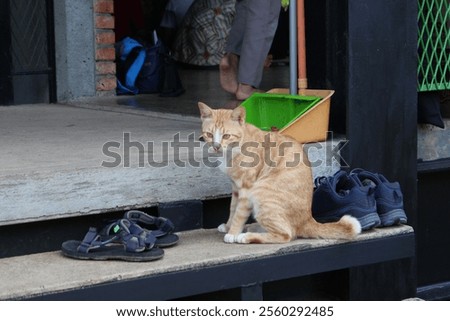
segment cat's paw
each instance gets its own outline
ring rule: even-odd
[[[235,239],[236,239],[236,243],[247,244],[250,242],[248,241],[246,235],[247,237],[247,233],[239,233],[241,234],[237,235]]]
[[[246,236],[247,236],[247,233],[241,233],[237,235],[230,234],[226,234],[224,237],[224,242],[227,243],[236,243],[245,244],[249,243]]]
[[[229,229],[228,228],[225,223],[222,223],[222,224],[217,227],[219,228],[217,228],[219,232],[223,233],[227,233]]]
[[[224,238],[224,242],[227,243],[235,243],[236,241],[237,236],[236,236],[232,234],[225,234]]]

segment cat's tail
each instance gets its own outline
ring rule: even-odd
[[[354,239],[357,235],[361,233],[361,225],[357,219],[349,215],[344,215],[339,221],[330,223],[320,223],[316,221],[312,218],[304,225],[299,233],[298,237],[311,238],[316,238],[343,239]]]

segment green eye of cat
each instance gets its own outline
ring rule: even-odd
[[[209,132],[205,132],[204,135],[208,138],[212,138],[213,136],[213,134]]]
[[[229,134],[225,134],[221,137],[224,139],[228,139],[232,136]]]

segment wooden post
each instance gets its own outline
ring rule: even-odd
[[[406,0],[348,0],[348,33],[347,74],[341,76],[347,78],[347,124],[346,135],[349,142],[343,153],[344,158],[351,168],[359,167],[382,174],[392,181],[399,181],[404,195],[404,204],[409,224],[416,228],[417,218],[417,60],[417,2]],[[354,299],[399,299],[415,294],[415,274],[413,261],[408,260],[400,262],[392,262],[376,266],[350,269],[350,296]]]

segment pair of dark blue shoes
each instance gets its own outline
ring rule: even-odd
[[[407,217],[403,208],[403,196],[398,182],[389,182],[383,175],[371,172],[361,169],[355,169],[348,173],[342,170],[330,177],[320,177],[315,180],[315,189],[313,197],[312,210],[313,216],[317,221],[322,223],[338,221],[343,215],[350,215],[356,218],[360,222],[362,230],[368,230],[375,227],[385,227],[400,224],[405,224],[407,221]]]

